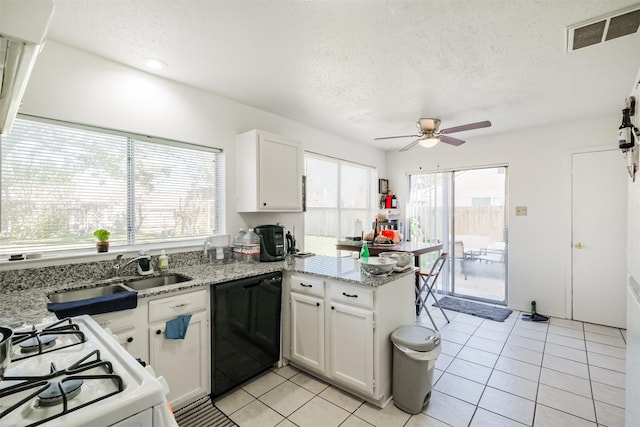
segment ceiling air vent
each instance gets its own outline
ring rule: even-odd
[[[621,10],[567,27],[567,50],[568,52],[583,48],[637,32],[640,25],[640,4]]]

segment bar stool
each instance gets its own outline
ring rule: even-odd
[[[418,317],[424,308],[433,325],[436,330],[438,329],[427,307],[427,300],[430,294],[433,297],[435,304],[441,311],[448,324],[450,322],[446,314],[440,305],[433,291],[434,287],[449,253],[443,252],[435,261],[429,273],[418,271],[416,273],[416,313]]]

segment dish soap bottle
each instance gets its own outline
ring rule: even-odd
[[[166,272],[169,268],[169,260],[167,255],[166,254],[165,250],[162,250],[158,262],[158,270],[162,272]]]
[[[369,257],[369,252],[367,244],[364,240],[363,242],[362,247],[360,254],[360,258],[363,259],[368,259]]]

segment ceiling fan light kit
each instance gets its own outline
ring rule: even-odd
[[[419,144],[423,147],[427,148],[431,148],[438,144],[441,140],[439,138],[433,135],[426,135],[419,139]]]
[[[440,141],[452,145],[457,146],[465,143],[466,141],[449,136],[447,134],[481,128],[490,127],[491,121],[485,121],[467,124],[440,130],[439,126],[442,120],[434,118],[421,118],[415,123],[420,133],[417,135],[408,135],[384,137],[375,138],[375,140],[381,140],[399,138],[408,138],[406,137],[418,138],[398,151],[406,151],[418,144],[426,148],[430,148],[436,146]]]

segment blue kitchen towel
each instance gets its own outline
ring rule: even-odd
[[[47,306],[48,311],[55,313],[58,319],[86,314],[92,315],[135,308],[138,300],[136,291],[130,291],[128,292],[120,292],[108,295],[80,300],[58,303],[48,303]]]
[[[181,315],[174,319],[166,322],[165,335],[166,339],[184,339],[186,335],[187,329],[192,315]]]

